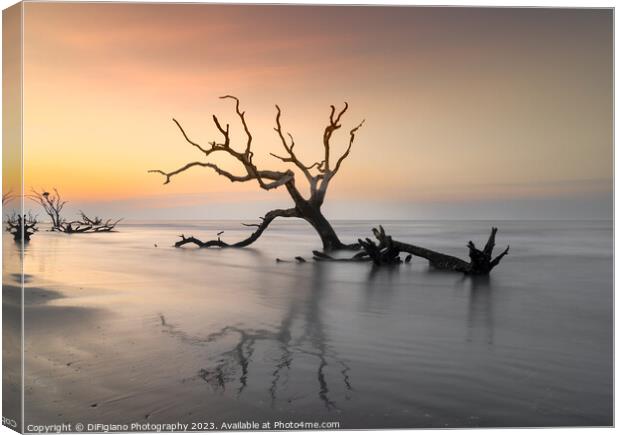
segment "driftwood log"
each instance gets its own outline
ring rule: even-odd
[[[470,262],[459,258],[410,244],[394,240],[386,233],[382,226],[372,230],[377,242],[368,238],[359,240],[362,251],[350,258],[335,258],[327,254],[317,251],[313,251],[315,261],[352,261],[357,262],[372,261],[376,266],[402,264],[400,254],[405,253],[409,254],[404,261],[408,263],[412,255],[427,259],[434,269],[459,272],[470,275],[488,275],[509,252],[509,246],[500,254],[493,258],[497,228],[493,227],[484,248],[480,251],[471,240],[468,244]]]
[[[112,232],[116,226],[122,219],[115,220],[109,219],[104,221],[101,217],[90,218],[85,213],[80,211],[81,219],[68,222],[62,221],[57,230],[70,234],[77,233],[89,233]]]

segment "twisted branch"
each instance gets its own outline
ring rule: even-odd
[[[329,182],[339,169],[342,163],[349,155],[357,132],[364,121],[351,130],[348,147],[342,156],[338,159],[334,170],[330,170],[330,140],[333,132],[341,127],[340,120],[349,107],[346,101],[343,109],[337,112],[335,107],[331,106],[329,124],[325,129],[323,140],[325,151],[325,160],[307,165],[300,160],[294,150],[295,142],[292,135],[283,131],[281,120],[282,111],[276,104],[276,124],[274,128],[285,151],[285,155],[270,154],[285,163],[291,163],[304,174],[310,186],[310,198],[306,199],[295,186],[295,174],[291,169],[284,171],[261,170],[253,162],[252,142],[253,138],[245,117],[246,112],[241,110],[239,98],[231,95],[226,95],[219,98],[235,100],[235,111],[241,122],[247,137],[244,152],[236,151],[231,145],[229,123],[224,127],[216,116],[212,116],[214,124],[223,137],[221,142],[213,141],[209,142],[210,147],[203,146],[191,139],[177,120],[173,120],[188,143],[202,152],[206,158],[214,152],[223,152],[233,157],[243,165],[246,174],[234,174],[211,162],[197,161],[190,162],[172,171],[165,171],[161,169],[152,169],[147,172],[163,175],[165,184],[169,184],[174,176],[196,167],[209,168],[232,182],[243,182],[256,180],[262,189],[269,190],[284,186],[295,203],[294,216],[305,219],[317,230],[325,247],[337,249],[348,246],[342,244],[328,222],[322,215],[320,209],[323,202]],[[226,247],[233,246],[237,247],[246,246],[258,237],[230,245],[220,240],[204,242],[191,237],[183,238],[176,246],[192,243],[202,247],[211,246]],[[257,231],[259,236],[262,231]],[[324,227],[320,229],[316,225]]]
[[[289,132],[287,134],[290,140],[290,146],[287,142],[283,134],[280,120],[281,116],[281,111],[280,106],[276,105],[277,112],[276,117],[276,127],[273,128],[277,133],[285,150],[288,152],[289,157],[282,157],[272,153],[269,153],[274,157],[286,162],[290,162],[299,168],[306,177],[311,184],[314,176],[308,171],[320,163],[316,162],[309,166],[304,165],[295,154],[293,150],[295,143],[293,137]]]
[[[333,105],[330,106],[331,110],[330,115],[330,121],[329,125],[325,128],[323,138],[323,143],[325,152],[324,163],[320,168],[321,172],[330,172],[330,140],[333,132],[342,127],[339,123],[342,116],[348,109],[348,103],[344,102],[344,107],[334,118],[336,109]]]
[[[265,229],[269,226],[272,221],[278,217],[300,217],[298,211],[294,207],[289,209],[277,209],[269,211],[261,220],[261,224],[251,224],[251,226],[255,226],[256,230],[247,238],[232,244],[229,244],[223,241],[219,237],[216,240],[202,241],[192,236],[186,237],[180,234],[181,240],[176,242],[174,246],[179,247],[189,244],[194,244],[201,248],[217,247],[220,248],[238,248],[248,246],[261,236]],[[242,224],[246,226],[250,226],[250,224]]]
[[[241,121],[244,129],[247,136],[247,140],[246,145],[245,154],[249,156],[251,162],[252,153],[251,152],[252,136],[245,119],[245,111],[242,112],[240,109],[240,102],[238,98],[234,96],[230,95],[220,97],[220,99],[233,99],[235,102],[235,110]]]
[[[346,150],[343,154],[338,160],[334,169],[333,172],[332,176],[336,174],[338,171],[342,163],[348,156],[351,150],[355,137],[356,132],[362,127],[366,120],[362,120],[357,126],[350,131],[350,138],[348,146]]]
[[[213,163],[203,162],[197,161],[186,164],[175,170],[168,172],[158,169],[154,169],[147,171],[150,173],[158,173],[165,177],[164,185],[170,183],[172,177],[189,169],[195,167],[207,167],[215,170],[218,174],[227,178],[232,182],[243,182],[253,180],[257,180],[261,188],[268,190],[276,188],[292,180],[293,174],[291,171],[282,172],[278,171],[267,171],[259,170],[252,162],[253,154],[251,150],[252,136],[249,130],[245,117],[245,112],[240,110],[239,99],[231,95],[227,95],[219,98],[224,99],[233,99],[235,102],[235,110],[241,121],[247,136],[246,148],[244,152],[239,152],[233,149],[230,145],[230,139],[229,124],[224,128],[216,116],[212,116],[214,123],[224,138],[224,142],[220,143],[214,141],[210,142],[211,147],[207,149],[196,142],[190,139],[181,125],[175,118],[173,120],[182,133],[186,141],[201,151],[206,157],[215,152],[222,151],[230,155],[239,161],[244,167],[246,171],[246,175],[235,175],[221,168],[217,165]],[[271,180],[271,182],[266,182],[263,180]]]

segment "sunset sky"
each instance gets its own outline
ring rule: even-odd
[[[233,184],[204,167],[190,170],[164,186],[162,177],[147,173],[148,168],[171,170],[202,156],[185,141],[171,119],[179,119],[192,139],[204,144],[220,137],[210,118],[213,113],[231,125],[233,144],[242,150],[244,137],[230,101],[217,99],[222,94],[238,95],[255,139],[255,161],[262,169],[281,169],[284,165],[268,154],[282,152],[273,128],[276,103],[283,109],[283,127],[295,136],[297,153],[309,164],[319,159],[330,104],[350,103],[341,131],[334,138],[338,154],[345,150],[349,129],[366,118],[350,156],[331,185],[324,207],[329,218],[612,218],[612,10],[266,6],[131,4],[25,3],[24,16],[24,150],[26,187],[57,187],[75,208],[130,218],[247,218],[259,216],[273,206],[290,206],[285,190],[261,192],[255,183]],[[232,171],[242,172],[235,162],[219,157],[212,160]]]

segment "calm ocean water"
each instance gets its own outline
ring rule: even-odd
[[[324,263],[275,263],[275,258],[311,257],[311,250],[320,248],[318,239],[302,221],[277,221],[252,248],[240,250],[176,249],[170,246],[182,232],[207,239],[224,229],[223,240],[234,241],[249,232],[237,222],[187,222],[176,223],[140,222],[122,224],[116,234],[68,235],[38,232],[25,251],[29,306],[26,310],[26,422],[92,421],[104,423],[233,422],[238,420],[339,422],[342,428],[600,425],[612,425],[613,228],[611,221],[387,222],[383,225],[394,238],[467,258],[467,240],[483,245],[492,224],[499,226],[497,249],[511,244],[510,254],[487,280],[429,270],[425,260],[415,258],[411,265],[375,270],[368,264]],[[369,234],[374,222],[336,222],[337,232],[345,242]]]

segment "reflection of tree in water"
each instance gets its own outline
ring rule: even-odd
[[[474,276],[467,278],[470,282],[470,288],[468,312],[468,341],[473,341],[475,329],[480,327],[484,330],[486,335],[485,339],[486,343],[492,345],[494,340],[494,320],[493,313],[492,288],[489,276]]]
[[[220,331],[208,337],[207,342],[213,342],[229,334],[235,333],[239,335],[239,342],[230,350],[221,354],[214,368],[209,369],[201,369],[198,376],[217,389],[218,387],[225,391],[226,383],[235,381],[235,376],[238,365],[240,372],[239,381],[240,385],[237,391],[240,395],[247,386],[248,373],[248,369],[254,350],[256,341],[268,339],[270,333],[267,331],[248,331],[235,327],[225,327]]]
[[[212,365],[201,369],[197,375],[216,390],[224,391],[233,384],[238,384],[236,394],[242,394],[248,384],[252,359],[258,343],[273,344],[277,345],[278,353],[271,374],[268,390],[273,407],[278,397],[278,389],[287,382],[295,359],[301,355],[311,356],[316,362],[316,381],[318,385],[318,397],[327,409],[338,409],[335,401],[330,398],[330,387],[326,371],[329,366],[337,366],[340,380],[345,390],[345,398],[349,400],[352,387],[349,374],[350,368],[328,344],[328,339],[322,317],[321,301],[326,288],[322,265],[318,265],[313,272],[307,297],[301,300],[293,298],[288,307],[277,329],[273,330],[244,328],[240,326],[227,326],[203,338],[189,336],[174,325],[167,322],[164,315],[160,315],[161,324],[166,332],[192,344],[210,345],[223,344],[232,339],[234,344],[226,350],[217,354]],[[293,330],[297,322],[301,322],[301,335],[295,339]],[[301,292],[300,288],[292,287],[295,292]]]

